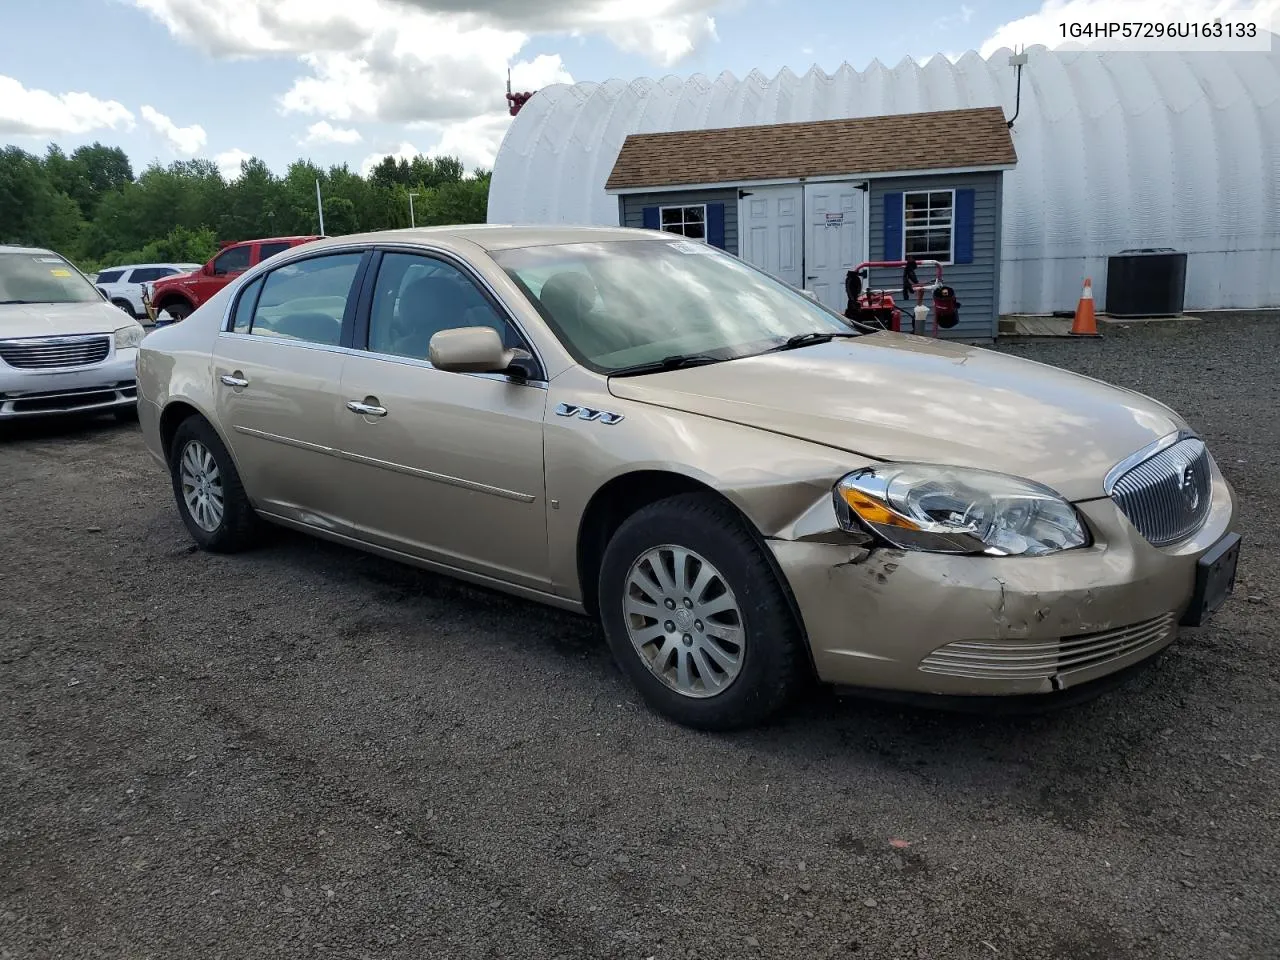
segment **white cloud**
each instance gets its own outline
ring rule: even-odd
[[[292,0],[130,0],[159,19],[178,38],[221,57],[297,56],[306,70],[280,99],[281,110],[341,124],[364,121],[444,124],[470,120],[504,110],[506,71],[535,34],[605,37],[621,50],[646,56],[665,67],[672,66],[715,38],[715,24],[708,12],[729,0],[559,0],[549,3],[524,0]],[[514,63],[525,90],[571,80],[558,55],[542,55],[531,61]]]
[[[706,40],[708,14],[725,0],[559,0],[555,3],[505,0],[337,0],[131,0],[137,6],[149,12],[181,38],[218,56],[247,56],[276,53],[352,52],[371,40],[389,24],[451,23],[460,31],[491,29],[529,33],[598,32],[624,44],[634,42],[637,28],[645,29],[653,43],[638,50],[661,61],[685,43],[674,35],[691,32]]]
[[[87,93],[77,92],[54,94],[47,91],[27,88],[15,79],[0,75],[0,134],[27,136],[52,136],[84,133],[98,129],[132,129],[135,125],[135,116],[118,101],[102,100]]]
[[[202,150],[208,140],[205,130],[199,124],[180,128],[167,116],[159,112],[149,105],[143,105],[140,112],[144,120],[166,139],[173,150],[180,155],[193,156]]]
[[[213,159],[223,177],[228,181],[236,179],[240,175],[242,163],[252,158],[252,154],[238,148],[233,149],[216,154]]]
[[[1274,18],[1280,15],[1280,0],[1249,1],[1235,0],[1046,0],[1037,12],[1000,25],[980,47],[981,56],[987,57],[1003,47],[1042,45],[1053,49],[1067,44],[1088,46],[1089,37],[1073,38],[1063,36],[1062,23],[1155,22],[1205,22],[1234,13],[1250,12],[1250,19],[1259,13],[1275,22]],[[1118,42],[1112,37],[1107,48],[1114,48]]]
[[[439,129],[440,140],[428,153],[433,156],[456,156],[468,170],[478,167],[492,168],[499,147],[511,120],[507,113],[481,116],[453,124],[445,125]]]
[[[358,54],[338,53],[305,54],[301,60],[312,68],[312,75],[298,80],[280,100],[282,111],[323,117],[340,122],[375,121],[398,123],[458,121],[505,107],[506,70],[524,42],[523,35],[486,28],[459,33],[444,22],[433,26],[420,22],[394,36],[386,36]],[[511,66],[513,85],[530,90],[558,82],[573,82],[558,55],[542,55],[531,61],[520,61]]]
[[[688,14],[669,18],[647,20],[639,19],[608,26],[603,31],[621,50],[649,57],[665,68],[674,66],[703,46],[718,39],[713,17]]]
[[[355,129],[335,127],[326,121],[319,121],[308,128],[306,136],[301,142],[305,144],[339,144],[350,145],[360,142],[362,138],[360,133]]]

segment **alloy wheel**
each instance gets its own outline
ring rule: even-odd
[[[209,533],[216,532],[222,523],[225,512],[225,494],[220,470],[212,453],[204,444],[197,440],[190,440],[183,449],[180,464],[180,475],[182,495],[191,517],[201,529]]]
[[[656,677],[672,690],[686,697],[705,698],[725,692],[742,670],[746,639],[742,612],[737,599],[722,574],[700,554],[681,546],[663,545],[646,551],[633,563],[627,576],[623,601],[627,631],[634,648]]]

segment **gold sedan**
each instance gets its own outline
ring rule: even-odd
[[[654,709],[684,724],[720,730],[758,723],[779,711],[810,677],[840,687],[969,698],[1073,695],[1150,657],[1213,613],[1232,590],[1239,545],[1233,492],[1204,444],[1178,414],[1146,396],[989,350],[860,327],[725,252],[668,234],[620,229],[473,226],[360,235],[317,241],[249,271],[182,322],[152,333],[139,351],[140,418],[149,450],[171,472],[177,507],[194,540],[208,551],[243,550],[265,520],[600,619],[616,660]]]

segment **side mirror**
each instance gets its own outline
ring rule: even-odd
[[[215,276],[215,270],[213,261],[209,261],[202,266],[200,273],[205,276]]]
[[[505,348],[499,334],[492,327],[478,326],[440,331],[432,337],[429,346],[429,359],[433,366],[443,371],[473,373],[493,373],[506,371],[515,357],[515,352]]]

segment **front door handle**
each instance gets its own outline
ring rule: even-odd
[[[366,416],[381,417],[388,415],[385,407],[352,400],[346,403],[347,408],[354,413]]]
[[[226,386],[241,388],[248,386],[249,380],[231,375],[222,375],[219,380]]]

